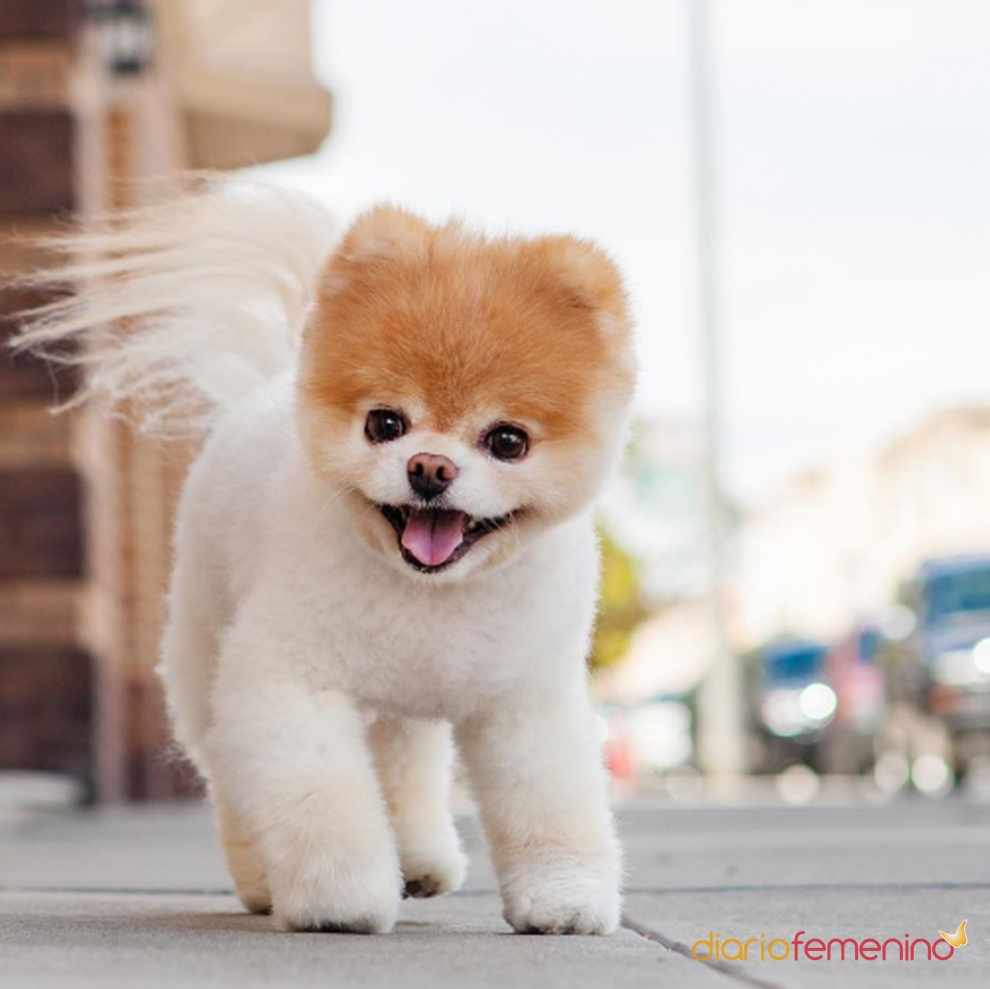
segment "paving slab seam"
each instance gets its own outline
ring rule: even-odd
[[[0,885],[0,895],[7,894],[107,896],[125,895],[129,896],[184,897],[202,897],[235,896],[233,887],[220,888],[179,888],[131,887],[63,886]],[[449,898],[481,897],[499,895],[495,888],[473,889],[461,890],[444,895]],[[655,891],[645,889],[639,892],[649,893]]]
[[[167,889],[142,887],[98,887],[94,886],[72,887],[34,886],[18,885],[6,886],[0,885],[0,894],[62,895],[85,896],[116,896],[120,895],[165,897],[169,896],[184,897],[201,897],[234,896],[234,888],[194,889],[172,888]]]
[[[640,887],[626,886],[623,891],[625,895],[659,895],[674,894],[687,895],[716,893],[721,894],[734,893],[851,891],[890,892],[902,892],[920,890],[943,891],[970,890],[990,890],[990,882],[974,881],[918,882],[844,882],[741,884],[694,886],[660,886]]]
[[[849,882],[726,885],[711,886],[626,886],[623,891],[625,895],[679,895],[778,892],[862,891],[881,892],[990,890],[990,882],[974,881],[948,881],[944,882],[863,883]],[[234,895],[233,887],[199,888],[184,888],[69,886],[0,885],[0,894],[9,893],[93,895],[136,895],[205,897]],[[446,895],[456,898],[498,895],[498,890],[493,887],[464,889]]]
[[[622,919],[622,926],[644,938],[660,945],[669,951],[676,953],[690,960],[695,964],[703,966],[738,982],[764,989],[785,989],[781,984],[761,979],[741,971],[724,962],[713,960],[699,960],[693,954],[690,947],[682,942],[669,938],[657,931],[638,922],[626,915]]]

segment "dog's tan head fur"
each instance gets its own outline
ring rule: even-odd
[[[408,569],[459,576],[504,558],[526,543],[523,536],[579,512],[593,498],[620,448],[634,380],[634,365],[626,300],[619,274],[605,254],[588,242],[560,236],[533,239],[481,237],[454,223],[436,227],[400,209],[384,206],[358,218],[326,265],[305,334],[297,406],[312,466],[346,493],[361,534],[370,545]],[[425,498],[410,486],[410,465],[419,453],[445,460],[457,475],[443,491]],[[436,548],[437,566],[411,529],[431,525],[443,529],[462,524],[470,532],[448,559]],[[389,427],[383,439],[381,416]]]

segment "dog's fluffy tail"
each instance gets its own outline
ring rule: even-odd
[[[26,313],[13,347],[34,351],[56,362],[82,365],[86,372],[83,387],[65,406],[98,396],[156,435],[179,435],[208,429],[216,412],[271,377],[293,366],[310,300],[322,264],[334,247],[335,225],[321,206],[300,195],[253,182],[221,177],[195,177],[196,187],[159,205],[118,214],[99,226],[84,228],[41,243],[60,258],[55,267],[28,275],[23,281],[35,287],[72,290],[72,294]]]

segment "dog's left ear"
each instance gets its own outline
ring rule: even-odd
[[[627,297],[618,269],[607,253],[589,241],[568,236],[550,236],[536,239],[528,244],[525,249],[530,261],[539,265],[545,274],[557,287],[565,304],[590,311],[605,318],[605,322],[616,328],[627,328],[629,319]]]
[[[388,204],[381,204],[370,209],[359,216],[345,234],[338,249],[338,254],[342,261],[356,263],[378,260],[415,257],[425,252],[430,228],[426,221],[407,210]]]

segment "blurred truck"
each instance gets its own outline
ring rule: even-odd
[[[911,584],[909,594],[917,619],[913,643],[917,671],[917,703],[922,712],[940,721],[950,736],[957,772],[964,772],[971,759],[985,758],[990,748],[990,555],[934,559],[923,564]]]

